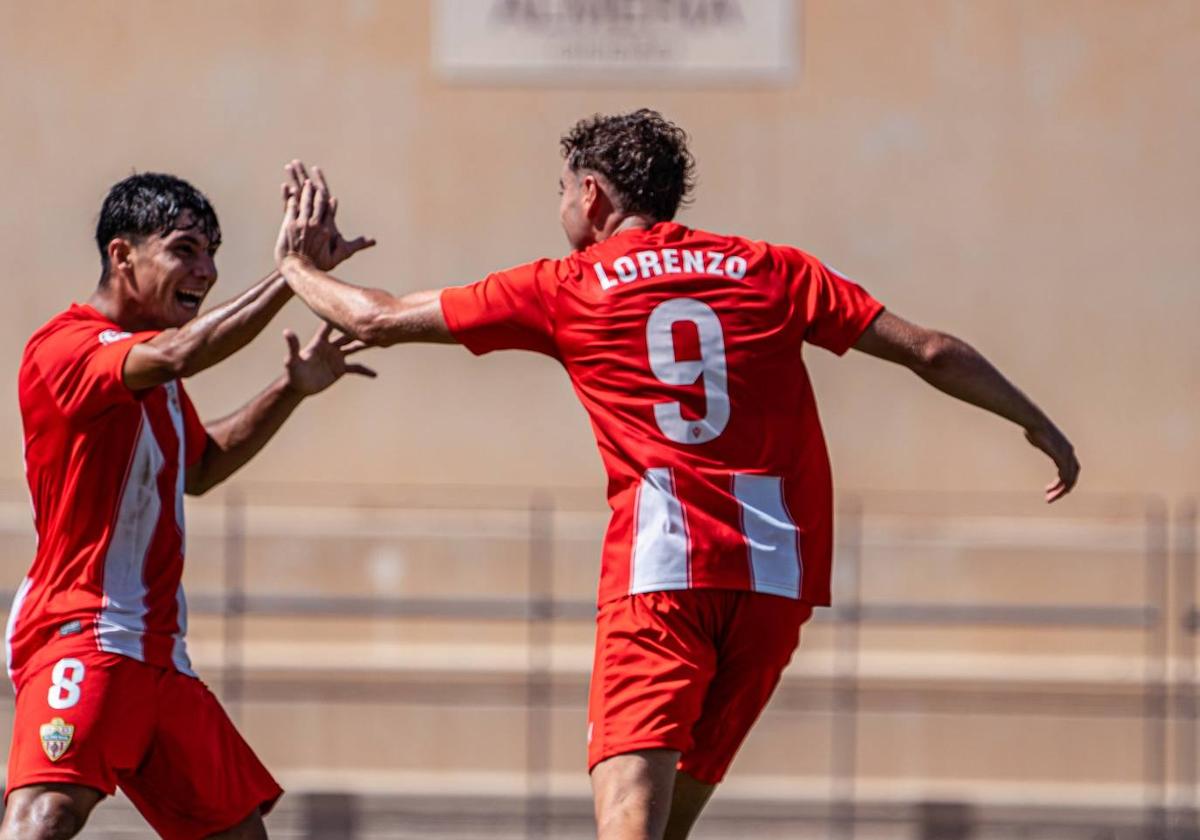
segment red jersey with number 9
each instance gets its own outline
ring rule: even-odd
[[[476,355],[499,349],[526,349],[550,355],[563,363],[590,418],[609,478],[608,497],[612,515],[605,542],[599,594],[601,604],[629,594],[693,588],[750,590],[829,605],[833,508],[830,466],[811,385],[800,351],[806,341],[843,355],[883,309],[866,291],[797,249],[660,223],[649,229],[626,231],[560,260],[542,260],[494,274],[475,284],[443,290],[440,302],[451,333]]]

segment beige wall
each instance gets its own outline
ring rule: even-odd
[[[7,264],[7,302],[0,317],[0,479],[19,477],[21,466],[14,374],[25,336],[70,300],[86,298],[98,272],[90,231],[106,187],[135,168],[171,170],[194,181],[214,199],[225,229],[220,295],[238,290],[268,269],[281,164],[295,154],[325,165],[343,199],[344,227],[378,236],[381,246],[347,266],[346,277],[399,290],[470,281],[494,268],[565,250],[555,213],[558,133],[589,112],[654,105],[691,130],[701,186],[685,222],[798,244],[856,277],[898,312],[967,336],[1044,405],[1078,442],[1088,489],[1185,493],[1200,486],[1198,287],[1200,199],[1200,4],[1191,0],[906,0],[807,0],[796,38],[803,39],[803,73],[791,87],[748,89],[486,88],[443,84],[430,72],[426,2],[31,2],[0,0],[0,246]],[[245,476],[270,479],[601,485],[589,429],[562,372],[545,359],[508,354],[477,361],[458,347],[378,351],[379,382],[350,382],[308,404]],[[841,487],[1037,490],[1050,472],[1013,429],[927,391],[913,378],[865,358],[837,360],[816,349],[810,355]],[[284,325],[310,327],[311,317],[293,303],[272,329],[233,363],[195,378],[190,387],[204,414],[230,410],[279,369]]]

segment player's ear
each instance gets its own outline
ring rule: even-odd
[[[588,174],[583,176],[580,183],[580,196],[582,208],[586,217],[593,220],[602,206],[604,195],[598,180],[594,175]]]
[[[129,240],[119,237],[111,240],[108,244],[106,249],[111,273],[120,270],[130,270],[132,266],[133,250],[133,245]]]

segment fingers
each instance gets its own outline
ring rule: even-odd
[[[311,181],[306,180],[303,185],[300,195],[299,210],[299,222],[306,223],[311,217],[314,194],[314,188]]]
[[[303,163],[298,159],[293,159],[285,168],[292,180],[293,187],[298,191],[302,188],[304,181],[308,179],[308,175]]]
[[[1069,440],[1054,426],[1051,425],[1036,429],[1026,429],[1025,438],[1035,447],[1051,458],[1054,462],[1058,472],[1058,479],[1045,488],[1045,497],[1047,504],[1056,501],[1070,492],[1077,482],[1080,469],[1080,463]]]
[[[285,339],[288,347],[288,362],[296,361],[299,357],[300,351],[300,344],[299,339],[295,332],[289,329],[285,329],[283,333]]]
[[[1062,482],[1056,482],[1048,487],[1046,491],[1046,502],[1049,504],[1059,500],[1070,492],[1070,487]]]
[[[339,204],[338,199],[330,195],[327,215],[330,220],[333,220],[336,216],[337,211]]]
[[[312,210],[311,221],[318,224],[323,223],[326,209],[328,193],[325,189],[317,185],[314,190],[313,205]]]
[[[319,188],[328,193],[331,192],[325,179],[323,170],[318,166],[314,165],[313,168],[313,179]]]
[[[345,365],[345,372],[365,376],[369,378],[377,378],[377,373],[371,368],[361,364],[354,363]]]
[[[1080,464],[1072,453],[1069,461],[1065,466],[1060,467],[1058,480],[1047,486],[1045,493],[1047,503],[1052,503],[1065,496],[1073,489],[1077,482],[1080,469]]]
[[[323,344],[329,343],[329,337],[333,328],[329,323],[323,323],[311,337],[304,349],[304,354],[305,358],[311,357],[314,351]]]
[[[332,346],[338,349],[342,352],[343,357],[348,356],[373,346],[348,334],[343,334],[331,342]]]
[[[285,200],[285,223],[292,223],[296,222],[298,217],[298,195],[293,191],[290,190]]]
[[[299,160],[294,160],[284,166],[285,172],[289,179],[288,186],[290,191],[298,194],[303,186],[304,178],[301,174],[302,165]]]
[[[356,253],[362,250],[373,247],[378,243],[372,238],[364,237],[360,236],[354,240],[346,242],[345,247],[346,247],[348,256]]]

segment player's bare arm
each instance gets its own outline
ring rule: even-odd
[[[1053,502],[1070,492],[1077,481],[1080,465],[1070,441],[1038,406],[1010,382],[981,354],[969,345],[956,337],[915,325],[887,311],[879,315],[856,343],[854,348],[870,355],[905,366],[942,392],[1014,422],[1024,430],[1027,440],[1053,460],[1058,470],[1058,479],[1046,488],[1046,502]]]
[[[440,305],[440,291],[432,290],[396,296],[384,290],[361,287],[341,280],[329,274],[321,259],[328,248],[322,237],[329,213],[336,212],[336,203],[328,198],[328,187],[321,169],[314,167],[311,180],[302,164],[296,161],[287,167],[293,182],[284,188],[287,201],[276,250],[280,270],[293,290],[316,315],[349,335],[375,346],[409,342],[454,343],[454,339],[445,322]]]
[[[237,297],[198,317],[181,328],[164,330],[156,337],[133,347],[126,358],[123,373],[125,384],[133,391],[145,390],[178,378],[191,376],[216,364],[241,349],[259,334],[293,294],[281,274],[273,272],[265,278]]]
[[[440,305],[440,290],[428,290],[397,296],[383,290],[362,287],[347,283],[318,269],[303,255],[289,254],[281,263],[281,271],[293,290],[315,314],[344,332],[373,346],[387,346],[398,343],[417,342],[450,343],[456,342],[446,324]]]
[[[298,337],[289,330],[284,333],[288,349],[285,373],[239,410],[219,420],[204,424],[209,439],[200,461],[188,470],[185,479],[185,491],[192,495],[202,494],[226,479],[256,455],[274,435],[303,400],[325,390],[347,373],[374,378],[377,373],[365,365],[349,362],[348,357],[365,348],[364,344],[344,335],[334,339],[330,324],[324,324],[302,350]]]

